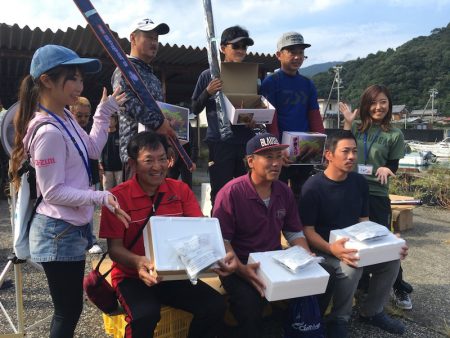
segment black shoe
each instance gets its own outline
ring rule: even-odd
[[[413,292],[413,288],[412,285],[407,282],[403,280],[402,280],[398,289],[405,292],[409,294]]]
[[[393,334],[397,334],[401,335],[405,332],[405,328],[404,324],[400,321],[392,318],[388,316],[384,311],[378,314],[371,317],[366,317],[360,316],[360,320],[365,323],[375,326],[383,330]]]
[[[348,338],[348,323],[344,321],[340,320],[335,320],[337,321],[330,321],[326,323],[326,334],[328,338]]]

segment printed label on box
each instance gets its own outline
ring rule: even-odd
[[[323,159],[325,147],[326,135],[319,133],[296,132],[290,131],[284,131],[282,137],[282,144],[289,144],[289,159],[294,162],[290,165],[319,165],[323,163]]]

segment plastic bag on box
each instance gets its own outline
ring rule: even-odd
[[[313,263],[319,263],[323,262],[324,258],[310,255],[306,250],[296,245],[292,247],[274,255],[273,258],[276,262],[280,264],[284,267],[290,272],[295,273],[299,270]]]
[[[214,265],[221,257],[215,252],[210,234],[199,234],[168,240],[169,242],[175,250],[178,256],[185,267],[187,273],[192,284],[196,285],[198,274],[203,271]]]
[[[380,237],[389,235],[390,233],[389,229],[386,227],[377,223],[370,221],[364,221],[343,229],[352,237],[360,241],[363,241],[373,239]]]

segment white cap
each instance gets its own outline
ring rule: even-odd
[[[136,30],[145,31],[155,31],[159,35],[163,35],[168,33],[170,29],[169,30],[169,26],[166,23],[156,24],[150,19],[149,18],[145,18],[140,20],[139,20],[132,25],[131,29],[131,33],[135,32]]]

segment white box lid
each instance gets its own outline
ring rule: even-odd
[[[226,254],[223,240],[218,219],[217,218],[195,217],[174,217],[154,216],[150,218],[150,226],[146,226],[143,233],[144,237],[145,253],[148,258],[153,257],[156,271],[185,271],[184,266],[178,257],[174,249],[167,240],[177,238],[198,234],[206,233],[212,235],[213,245],[220,257],[223,258]]]

